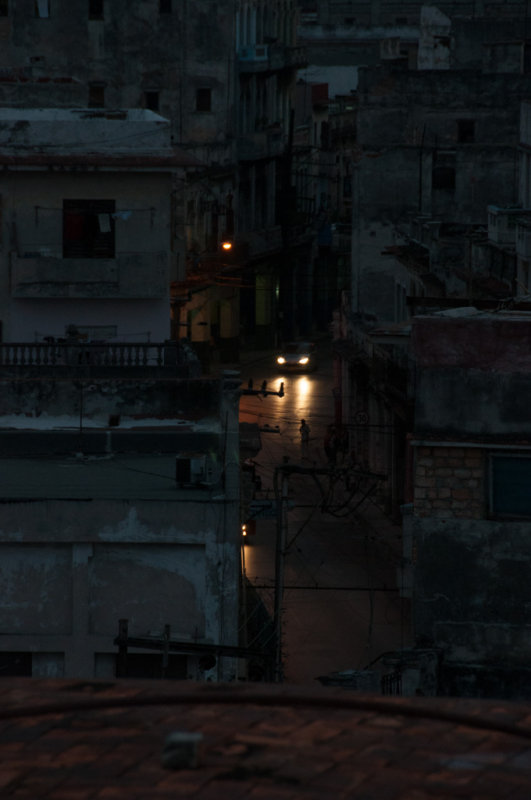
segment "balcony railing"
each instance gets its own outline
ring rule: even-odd
[[[163,370],[169,373],[193,372],[199,363],[192,350],[175,342],[152,343],[64,342],[12,342],[0,344],[0,370],[50,369],[59,373],[84,372],[93,368],[106,374],[127,371],[139,372]]]

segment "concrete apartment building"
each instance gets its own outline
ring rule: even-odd
[[[412,323],[412,354],[415,364],[415,410],[412,437],[412,504],[405,520],[406,555],[413,572],[413,625],[419,645],[432,648],[432,675],[439,694],[486,697],[527,698],[530,692],[529,656],[531,644],[529,620],[530,594],[526,576],[529,562],[530,472],[530,434],[527,401],[530,377],[529,340],[531,333],[529,312],[508,311],[482,312],[475,309],[458,309],[429,316],[417,316]]]
[[[421,62],[412,70],[409,57],[382,60],[377,67],[359,67],[356,116],[358,156],[353,167],[352,194],[352,279],[349,291],[344,294],[336,325],[338,418],[349,427],[352,447],[361,462],[390,476],[381,501],[398,518],[403,490],[404,434],[411,429],[412,416],[407,345],[411,308],[422,310],[458,304],[496,303],[515,294],[516,264],[514,243],[512,255],[489,228],[489,219],[518,204],[518,161],[520,106],[528,88],[525,53],[517,32],[525,17],[504,19],[504,33],[511,33],[513,43],[498,44],[495,18],[485,16],[484,25],[472,27],[468,18],[448,17],[431,5],[421,10],[419,36]],[[467,61],[464,30],[471,39]],[[447,51],[443,57],[440,34]]]

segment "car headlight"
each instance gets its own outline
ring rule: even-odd
[[[280,364],[284,364],[285,362],[285,358],[283,356],[279,356],[277,359],[277,363]]]
[[[309,357],[305,356],[301,358],[300,358],[298,363],[303,365],[308,363],[309,361]]]

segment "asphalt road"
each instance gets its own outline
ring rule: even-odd
[[[409,645],[408,602],[400,599],[396,583],[400,546],[395,531],[374,529],[374,513],[369,524],[364,518],[364,510],[374,512],[370,497],[360,503],[368,485],[336,476],[291,475],[289,479],[290,506],[287,527],[282,623],[282,645],[285,683],[314,684],[318,676],[349,669],[362,669],[384,652]],[[266,379],[268,390],[278,391],[284,381],[284,397],[243,395],[240,405],[240,421],[256,422],[261,426],[262,449],[256,458],[263,488],[262,496],[272,498],[275,468],[287,458],[289,464],[321,468],[327,465],[323,444],[326,427],[333,421],[332,358],[326,343],[321,346],[318,370],[308,375],[283,375],[275,370],[273,356],[259,359],[241,369],[244,386],[251,377],[256,388]],[[272,611],[274,598],[276,519],[258,519],[255,533],[243,549],[246,576],[257,587],[267,607]],[[302,460],[299,426],[303,417],[311,428],[308,456]]]

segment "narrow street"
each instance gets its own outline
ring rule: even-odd
[[[285,681],[294,684],[313,684],[316,678],[337,671],[364,668],[385,651],[409,645],[408,602],[400,599],[396,584],[400,550],[399,529],[384,522],[385,530],[378,529],[373,520],[381,516],[370,496],[363,501],[364,488],[347,490],[338,476],[298,474],[289,477],[289,505],[286,543],[282,625],[282,645]],[[287,458],[289,464],[321,468],[327,465],[323,444],[327,425],[333,422],[332,358],[326,342],[320,348],[318,369],[310,374],[285,375],[277,372],[273,356],[255,360],[241,367],[243,386],[251,379],[256,388],[266,379],[268,390],[278,391],[284,381],[284,397],[243,395],[240,405],[240,422],[258,422],[261,428],[262,448],[256,459],[262,482],[262,496],[273,497],[274,470]],[[257,519],[255,533],[244,547],[244,562],[247,577],[257,588],[268,610],[273,611],[275,572],[276,519]],[[305,419],[311,428],[308,455],[302,462],[299,429],[300,419]]]

